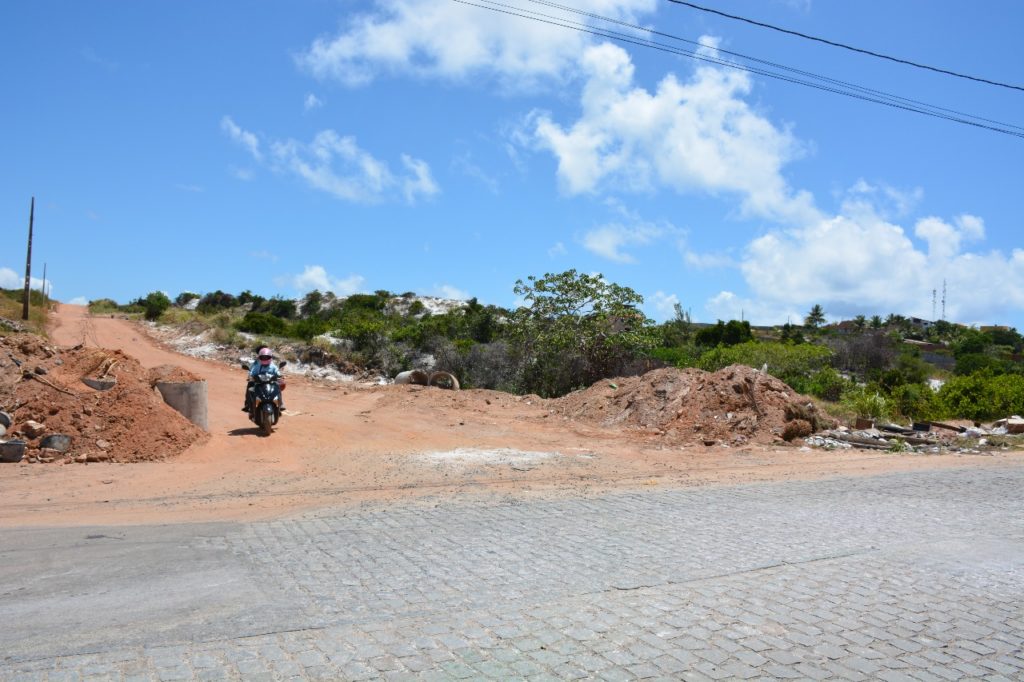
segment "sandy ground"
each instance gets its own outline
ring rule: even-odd
[[[541,401],[488,391],[452,392],[420,386],[326,386],[292,377],[285,394],[288,411],[271,437],[261,437],[240,410],[246,374],[241,368],[177,354],[147,336],[143,328],[123,319],[90,316],[83,306],[60,305],[49,337],[61,347],[79,344],[125,351],[147,368],[174,364],[207,380],[210,436],[175,458],[160,462],[0,466],[0,526],[123,524],[193,521],[261,519],[318,509],[414,496],[429,505],[465,495],[499,500],[514,497],[596,493],[614,488],[735,484],[745,482],[820,478],[954,467],[1022,466],[1024,453],[913,455],[860,451],[801,450],[798,446],[669,446],[652,434],[593,426],[554,415]]]

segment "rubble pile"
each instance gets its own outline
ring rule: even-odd
[[[921,422],[907,427],[896,424],[882,424],[865,429],[850,429],[842,425],[807,437],[803,440],[807,446],[829,449],[839,449],[858,448],[912,453],[933,454],[946,452],[978,454],[996,447],[1010,447],[1007,443],[991,438],[1013,434],[1014,420],[1019,420],[1023,430],[1016,433],[1024,433],[1024,420],[1014,416],[994,422],[989,428],[977,424],[967,427],[946,424],[939,422]]]
[[[697,369],[662,368],[640,376],[598,382],[590,387],[551,401],[556,410],[567,417],[611,426],[620,425],[640,429],[674,442],[737,445],[749,442],[764,443],[795,439],[835,425],[835,421],[817,410],[809,399],[794,392],[787,384],[763,372],[741,365],[733,365],[712,373]]]
[[[0,409],[9,416],[10,422],[0,440],[25,444],[23,461],[34,462],[72,461],[83,462],[108,461],[129,462],[158,460],[177,455],[206,434],[165,403],[152,386],[155,381],[196,380],[194,376],[179,368],[163,367],[148,372],[133,358],[123,352],[78,346],[66,349],[53,348],[41,337],[24,332],[0,336]]]

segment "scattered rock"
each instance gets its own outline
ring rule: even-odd
[[[46,429],[45,425],[33,420],[28,420],[22,425],[21,430],[28,438],[33,439],[42,435]]]
[[[70,436],[63,434],[51,434],[44,437],[40,443],[40,448],[51,449],[60,453],[65,453],[71,448],[72,440]]]

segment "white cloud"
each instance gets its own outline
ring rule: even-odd
[[[680,302],[676,294],[666,294],[665,292],[658,290],[652,296],[648,297],[648,307],[652,308],[656,314],[652,316],[655,320],[659,322],[674,318],[675,314],[675,305],[679,304]]]
[[[275,252],[268,250],[257,250],[249,253],[249,256],[258,260],[265,260],[271,262],[277,262],[279,258]]]
[[[407,202],[414,203],[418,195],[429,197],[435,195],[440,191],[438,186],[432,177],[429,166],[425,161],[413,158],[403,153],[401,159],[404,166],[411,174],[404,177],[401,181],[403,194]]]
[[[871,203],[877,213],[882,216],[895,218],[904,217],[919,205],[924,196],[923,188],[915,188],[908,190],[902,190],[883,183],[872,184],[861,178],[844,194],[847,201],[865,200]]]
[[[567,250],[564,244],[560,241],[549,248],[547,252],[549,257],[553,258],[567,254]]]
[[[204,188],[200,186],[191,184],[177,184],[176,188],[182,191],[193,193],[200,193],[204,192]]]
[[[383,73],[462,80],[481,75],[496,77],[505,87],[516,88],[531,87],[542,81],[563,79],[573,72],[577,56],[594,38],[588,34],[460,3],[431,0],[378,0],[375,12],[353,16],[340,34],[318,38],[296,61],[317,77],[336,79],[349,86],[364,85]],[[588,0],[587,11],[635,23],[637,15],[654,11],[657,0]],[[545,7],[543,13],[568,15],[574,21],[586,21],[582,17]]]
[[[585,234],[582,239],[584,247],[591,252],[613,261],[623,263],[636,263],[635,257],[623,250],[629,246],[644,246],[665,233],[664,229],[651,224],[642,223],[633,225],[626,225],[618,223],[610,223],[594,229]]]
[[[452,166],[467,176],[475,179],[482,183],[493,194],[497,194],[499,190],[499,184],[496,178],[489,175],[478,165],[474,161],[470,152],[468,152],[456,157],[453,161]]]
[[[87,297],[82,296],[78,296],[68,301],[69,304],[74,305],[88,305],[89,301]]]
[[[323,106],[323,102],[313,93],[306,94],[304,101],[304,110],[309,111]]]
[[[254,177],[254,171],[249,168],[230,167],[231,174],[237,179],[243,181],[251,181]]]
[[[366,281],[362,275],[351,275],[345,279],[337,279],[329,275],[324,267],[319,265],[306,266],[302,273],[293,277],[290,282],[296,290],[305,293],[315,290],[323,292],[332,292],[339,296],[347,296],[359,292]]]
[[[751,79],[746,73],[710,66],[699,67],[690,81],[682,84],[672,73],[663,78],[653,93],[633,84],[633,65],[627,53],[616,45],[604,44],[587,49],[580,62],[587,79],[581,98],[582,116],[567,127],[554,122],[547,113],[533,112],[524,124],[535,146],[551,151],[558,158],[558,177],[564,191],[570,194],[593,193],[610,187],[645,192],[664,187],[680,191],[738,194],[743,214],[799,224],[821,217],[810,194],[792,190],[780,172],[785,163],[803,154],[803,148],[791,134],[757,113],[742,98],[751,92]]]
[[[709,269],[731,267],[735,266],[734,260],[728,255],[716,253],[699,253],[684,247],[682,250],[684,262],[690,267],[697,270],[705,270]]]
[[[435,283],[433,290],[435,295],[442,298],[457,300],[467,300],[472,298],[469,293],[454,286],[448,284],[436,285]]]
[[[0,288],[13,289],[24,286],[24,279],[11,269],[3,266],[0,270]]]
[[[4,267],[0,267],[0,288],[23,290],[25,281],[24,274],[19,274],[10,268]],[[41,290],[43,285],[43,279],[35,277],[30,277],[30,288],[36,290]],[[48,279],[46,283],[47,288],[52,294],[53,283]]]
[[[999,251],[967,252],[962,249],[966,242],[983,238],[984,223],[976,216],[962,215],[950,223],[934,217],[918,220],[912,234],[923,242],[923,248],[918,247],[904,228],[881,217],[868,203],[850,202],[844,205],[840,214],[805,227],[769,233],[752,241],[747,247],[741,266],[746,282],[765,311],[786,306],[800,310],[819,302],[837,317],[895,312],[930,318],[932,311],[932,292],[947,284],[947,319],[969,321],[1001,319],[1007,310],[1024,309],[1024,250],[1015,249],[1008,255]]]
[[[235,142],[245,149],[258,161],[262,160],[262,155],[259,141],[256,135],[239,127],[230,116],[225,115],[221,121],[221,129]]]
[[[341,135],[329,129],[317,133],[308,145],[291,139],[270,142],[270,165],[276,170],[291,173],[301,178],[312,187],[349,201],[367,203],[382,201],[396,193],[412,204],[419,197],[431,197],[440,191],[426,162],[406,154],[401,155],[401,161],[406,173],[396,174],[391,171],[388,164],[359,147],[354,137]],[[226,115],[221,127],[229,137],[247,149],[258,162],[264,158],[255,135],[240,128]],[[234,173],[239,179],[248,180],[253,177],[250,169],[234,169]]]

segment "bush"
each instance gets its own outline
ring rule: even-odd
[[[708,371],[715,371],[732,364],[743,364],[757,369],[766,365],[769,373],[790,385],[799,392],[806,392],[811,375],[827,366],[831,357],[831,351],[824,346],[809,344],[792,345],[788,343],[751,341],[730,347],[719,347],[706,352],[701,358],[698,366]]]
[[[896,386],[891,392],[890,399],[894,412],[914,421],[934,419],[939,417],[939,402],[936,392],[926,385],[909,383]]]
[[[288,327],[287,323],[279,318],[265,313],[249,312],[240,320],[235,325],[238,330],[254,334],[285,335]]]
[[[886,419],[891,415],[891,406],[888,400],[878,392],[864,386],[856,386],[845,392],[840,402],[859,417],[877,420]]]
[[[89,311],[95,314],[112,313],[117,311],[121,308],[118,303],[112,299],[108,298],[102,298],[90,301],[89,300],[88,307]]]
[[[1017,374],[1008,374],[993,376],[985,371],[967,376],[955,376],[945,383],[938,393],[937,400],[943,417],[962,418],[977,420],[995,419],[1011,415],[1024,413],[1024,376]]]
[[[825,367],[815,372],[807,379],[802,392],[833,402],[838,402],[841,398],[843,393],[851,387],[851,382],[834,369],[830,367]]]
[[[656,348],[651,350],[649,354],[652,358],[659,360],[671,366],[679,368],[695,367],[698,366],[701,356],[700,352],[694,345],[681,345],[676,347],[664,348]]]
[[[197,310],[201,313],[206,314],[211,314],[226,309],[236,307],[238,304],[236,297],[230,294],[218,290],[203,296],[197,306]]]
[[[695,341],[699,346],[712,347],[720,345],[732,346],[753,340],[752,332],[748,321],[730,320],[727,324],[719,320],[715,326],[702,329],[695,334]]]
[[[1000,359],[981,353],[965,353],[957,356],[954,372],[957,375],[968,375],[984,371],[994,375],[1006,373],[1006,363]]]
[[[178,294],[178,295],[174,300],[174,304],[179,307],[183,307],[190,301],[195,299],[200,298],[199,295],[193,292],[186,291]]]
[[[160,315],[170,307],[171,301],[167,295],[162,292],[157,291],[149,294],[143,299],[137,302],[143,308],[145,319],[150,321],[158,319]]]

